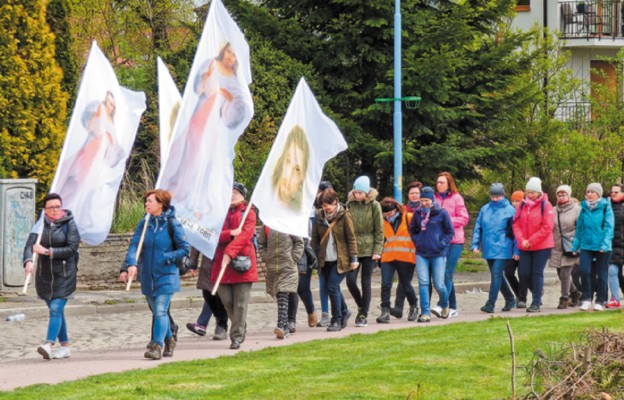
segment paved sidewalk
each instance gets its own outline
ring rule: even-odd
[[[173,358],[154,361],[144,359],[142,355],[149,337],[151,316],[137,286],[130,291],[78,291],[65,310],[72,349],[71,359],[45,361],[35,351],[46,332],[48,311],[43,302],[34,296],[34,289],[30,289],[28,297],[6,294],[8,300],[0,304],[0,333],[3,345],[0,349],[0,390],[8,390],[37,383],[52,384],[107,372],[119,372],[131,369],[154,367],[164,362],[210,358],[237,353],[229,349],[229,340],[213,341],[210,334],[205,337],[198,337],[185,329],[186,322],[194,322],[203,304],[200,291],[190,285],[174,296],[172,314],[180,326],[179,343]],[[450,323],[483,320],[491,316],[478,311],[487,299],[489,273],[459,273],[456,278],[456,289],[458,293],[459,317],[446,320],[434,318],[431,324],[419,324],[395,319],[389,324],[376,324],[375,319],[378,315],[380,275],[377,271],[373,277],[373,296],[368,327],[355,328],[351,319],[348,329],[335,333],[328,332],[323,328],[308,328],[305,310],[300,302],[300,320],[296,334],[285,340],[277,340],[273,333],[277,311],[276,304],[264,292],[264,282],[254,284],[251,303],[248,313],[248,335],[239,352],[318,339],[341,337],[356,333],[372,333],[382,330],[405,328],[421,328]],[[542,314],[576,312],[576,309],[556,310],[559,296],[559,286],[554,269],[547,269]],[[521,308],[508,313],[497,312],[493,315],[509,317],[533,316]],[[5,316],[23,312],[27,315],[25,321],[5,322]],[[356,308],[345,287],[343,292],[351,310]],[[318,308],[318,280],[313,279],[314,295]],[[505,302],[499,298],[498,311]],[[214,327],[214,322],[210,322],[209,333]]]

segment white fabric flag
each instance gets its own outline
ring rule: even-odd
[[[248,86],[251,82],[251,73],[249,47],[242,33],[223,5],[220,0],[212,2],[184,92],[181,105],[174,128],[168,155],[159,176],[157,187],[170,191],[177,218],[185,229],[189,243],[209,258],[213,256],[218,242],[218,238],[230,204],[233,176],[234,147],[239,137],[250,121],[253,114],[253,102]]]
[[[335,123],[324,114],[304,78],[301,78],[268,157],[250,200],[260,211],[259,215],[264,224],[280,232],[308,238],[309,211],[312,207],[325,163],[339,153],[347,149],[347,143]]]
[[[81,240],[91,245],[97,245],[105,240],[110,230],[117,193],[124,174],[126,162],[134,142],[141,116],[146,108],[145,93],[131,91],[120,86],[110,62],[102,52],[94,40],[85,68],[54,179],[50,191],[59,194],[63,200],[63,207],[72,211],[81,236]]]
[[[166,162],[174,126],[180,106],[182,97],[167,67],[160,57],[157,57],[158,84],[159,94],[159,116],[160,138],[160,165],[163,166]]]

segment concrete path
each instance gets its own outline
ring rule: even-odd
[[[186,330],[185,323],[195,321],[203,303],[200,292],[192,287],[185,287],[182,292],[175,295],[172,313],[180,328],[178,345],[172,358],[155,361],[144,359],[143,354],[150,332],[151,316],[137,287],[129,292],[121,291],[78,292],[75,299],[68,303],[66,314],[72,351],[72,358],[61,360],[43,360],[35,350],[46,333],[48,312],[43,301],[36,299],[34,291],[27,296],[18,296],[5,293],[6,301],[0,304],[0,333],[2,346],[0,350],[0,390],[7,390],[39,383],[53,384],[108,372],[118,372],[139,368],[152,368],[165,362],[211,358],[238,353],[229,349],[229,340],[213,342],[211,333],[215,324],[211,320],[208,336],[200,337]],[[389,324],[377,324],[380,274],[376,272],[373,278],[373,298],[367,327],[354,328],[352,318],[348,327],[340,332],[328,332],[323,328],[308,328],[305,310],[300,302],[298,331],[285,340],[277,340],[273,333],[277,311],[276,304],[264,292],[264,283],[255,283],[248,313],[248,331],[246,340],[239,351],[249,351],[318,339],[337,338],[359,333],[374,333],[382,330],[408,328],[426,329],[427,327],[452,323],[485,320],[492,315],[509,317],[534,316],[519,308],[507,313],[485,314],[478,310],[486,302],[489,273],[458,273],[456,288],[458,293],[459,317],[445,320],[434,318],[429,325],[395,319]],[[578,309],[558,310],[559,286],[554,270],[547,268],[545,291],[541,315],[548,314],[578,312]],[[26,314],[25,321],[7,322],[4,317],[21,312]],[[342,290],[352,310],[356,308],[346,288]],[[314,295],[318,306],[318,281],[313,279]],[[498,311],[505,302],[499,296]]]

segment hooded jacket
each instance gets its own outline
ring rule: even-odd
[[[356,201],[352,191],[348,194],[348,200],[346,205],[351,215],[357,240],[358,254],[359,257],[370,257],[374,254],[382,255],[384,241],[383,220],[383,216],[380,203],[377,201],[378,193],[376,189],[371,188],[363,201]]]
[[[125,263],[129,266],[139,266],[139,273],[141,285],[141,292],[146,296],[154,297],[163,294],[170,294],[180,291],[180,277],[176,262],[190,253],[190,247],[186,239],[184,231],[180,223],[175,217],[175,208],[171,205],[168,210],[164,211],[158,216],[150,216],[140,255],[137,255],[138,244],[145,224],[145,218],[140,221],[131,240]],[[173,233],[173,242],[169,234],[168,223],[172,223]]]
[[[604,198],[600,198],[599,202],[593,210],[590,210],[587,200],[583,200],[581,204],[581,211],[578,218],[576,226],[576,235],[573,242],[573,251],[577,252],[580,250],[609,252],[612,248],[612,243],[614,231],[614,215],[609,201]]]
[[[330,237],[335,241],[338,258],[337,261],[337,268],[339,273],[345,273],[350,271],[350,262],[357,262],[358,254],[357,242],[355,232],[349,211],[341,204],[338,204],[339,209],[335,219],[336,223],[332,229],[331,234],[326,236],[325,240],[321,241],[330,224],[326,221],[323,209],[318,209],[315,221],[313,225],[310,243],[317,256],[319,269],[324,267],[328,241]]]
[[[453,223],[447,211],[434,202],[431,207],[429,213],[429,220],[424,231],[422,228],[422,223],[426,216],[422,209],[415,212],[411,221],[409,229],[411,237],[417,249],[417,256],[427,257],[431,258],[436,257],[446,256],[449,246],[454,235]]]
[[[38,254],[34,272],[37,295],[41,298],[47,300],[58,298],[68,298],[76,291],[78,252],[80,236],[71,211],[65,210],[65,215],[53,222],[44,216],[43,229],[40,244],[51,251],[49,255]],[[23,252],[24,265],[33,259],[33,247],[37,240],[37,233],[30,233]]]
[[[475,222],[474,232],[473,230],[472,250],[479,249],[482,251],[484,259],[488,260],[503,259],[511,259],[513,255],[517,255],[517,249],[514,245],[514,239],[508,235],[511,228],[516,210],[506,198],[496,201],[491,201],[482,207]]]
[[[552,232],[553,230],[554,219],[553,207],[548,201],[547,193],[543,193],[534,203],[532,206],[524,199],[519,205],[514,218],[513,226],[513,230],[515,238],[521,251],[535,251],[554,248],[554,244]],[[529,249],[522,248],[522,244],[524,240],[529,240]]]
[[[304,244],[303,239],[297,236],[282,233],[264,226],[263,225],[258,238],[258,250],[261,257],[266,263],[266,274],[265,278],[266,292],[270,295],[274,297],[280,292],[293,293],[297,293],[299,270],[298,272],[297,263],[302,257],[304,253]]]
[[[469,220],[469,214],[464,202],[463,197],[458,193],[450,193],[444,197],[439,192],[435,192],[435,199],[439,206],[447,211],[451,219],[454,231],[455,232],[451,244],[462,244],[465,242],[464,229]]]

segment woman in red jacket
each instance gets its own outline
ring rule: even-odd
[[[256,215],[253,209],[250,210],[242,228],[239,228],[244,213],[247,207],[245,202],[246,188],[240,183],[234,181],[230,207],[223,226],[214,258],[213,269],[211,276],[212,282],[216,282],[217,278],[220,274],[221,269],[226,268],[218,289],[218,293],[231,321],[230,334],[231,344],[230,349],[239,349],[241,344],[245,340],[246,326],[246,316],[253,282],[257,282],[258,278],[256,259],[256,253],[252,240],[255,233]]]
[[[530,289],[532,293],[532,302],[526,312],[540,312],[541,299],[544,285],[544,270],[554,245],[553,233],[554,219],[553,207],[548,200],[547,194],[542,192],[541,181],[538,177],[531,177],[526,186],[526,197],[518,207],[514,218],[513,229],[515,238],[520,251],[519,270],[521,284]]]

